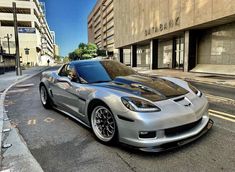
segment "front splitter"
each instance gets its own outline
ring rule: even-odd
[[[187,144],[194,141],[195,140],[196,140],[206,133],[211,129],[214,123],[213,120],[209,119],[209,120],[206,126],[196,135],[189,137],[189,138],[177,141],[164,144],[158,146],[142,148],[136,148],[138,149],[145,152],[160,152],[169,150],[177,148]]]

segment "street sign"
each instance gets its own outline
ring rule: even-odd
[[[34,28],[33,28],[22,27],[18,28],[18,33],[29,33],[33,34],[36,33],[36,29]]]
[[[28,55],[29,55],[29,50],[31,49],[28,48],[23,49],[25,50],[25,54]]]

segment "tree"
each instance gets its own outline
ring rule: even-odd
[[[81,60],[85,59],[89,59],[93,58],[97,56],[97,51],[98,49],[96,45],[91,43],[86,44],[84,43],[80,43],[77,49],[76,48],[73,52],[69,53],[69,58],[72,60],[76,60],[81,59]]]
[[[73,61],[74,60],[79,60],[79,55],[74,51],[70,53],[69,52],[68,58],[69,56],[69,59]]]
[[[96,57],[97,56],[97,52],[98,48],[96,44],[89,43],[87,44],[86,55],[87,53],[89,57],[90,56],[92,58]]]
[[[107,56],[106,50],[102,50],[98,49],[97,52],[97,56],[102,56],[103,57]]]
[[[64,58],[62,56],[55,55],[55,61],[59,62]]]
[[[63,63],[66,63],[70,61],[70,58],[66,56],[66,57],[63,58]]]

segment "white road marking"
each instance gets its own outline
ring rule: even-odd
[[[19,88],[31,87],[35,85],[32,83],[31,84],[27,84],[17,85],[14,87]]]
[[[1,172],[11,172],[11,170],[9,169],[4,170],[0,171]]]
[[[18,93],[28,91],[30,89],[14,89],[16,90],[11,90],[7,92],[8,94],[13,93]]]

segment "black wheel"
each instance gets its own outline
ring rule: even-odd
[[[42,103],[42,104],[44,107],[44,108],[48,109],[52,108],[52,103],[50,97],[46,88],[44,85],[41,85],[40,88],[40,99]]]
[[[91,119],[90,119],[93,132],[96,137],[101,143],[108,144],[112,144],[116,143],[117,139],[118,132],[116,122],[114,117],[110,109],[106,106],[102,104],[101,104],[94,107],[91,114]]]

